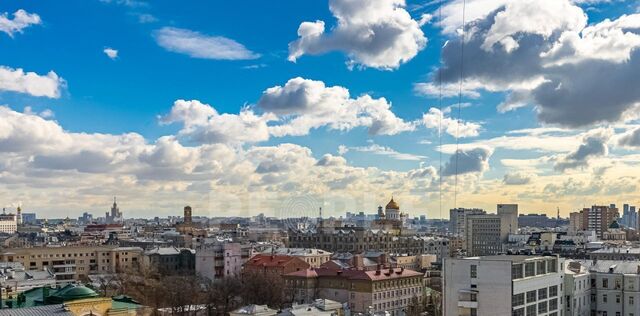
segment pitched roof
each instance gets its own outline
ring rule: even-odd
[[[282,267],[288,265],[289,263],[298,261],[308,265],[305,261],[297,257],[285,255],[275,255],[257,254],[244,264],[247,266],[275,267]]]

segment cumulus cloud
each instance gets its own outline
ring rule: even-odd
[[[170,113],[160,119],[163,124],[181,123],[184,127],[180,130],[179,135],[199,143],[236,143],[257,142],[264,141],[269,139],[269,131],[267,123],[275,118],[271,115],[261,115],[255,114],[252,110],[245,108],[241,110],[239,114],[219,114],[212,106],[202,103],[197,100],[178,100],[175,101]]]
[[[231,39],[220,36],[211,36],[190,30],[172,27],[164,27],[154,32],[154,37],[158,45],[170,51],[187,55],[194,58],[225,60],[245,60],[258,59],[260,55],[248,49],[243,45]]]
[[[539,118],[542,122],[574,127],[587,126],[604,122],[615,122],[626,119],[626,115],[640,100],[640,92],[635,87],[634,75],[640,71],[640,50],[636,49],[640,42],[640,14],[626,15],[614,20],[607,20],[588,26],[585,13],[580,7],[567,0],[554,0],[492,1],[471,1],[478,12],[471,12],[465,46],[465,56],[472,59],[464,61],[465,89],[479,89],[510,92],[509,97],[497,108],[502,112],[528,105],[535,106]],[[460,78],[460,38],[452,38],[443,49],[443,65],[431,78],[441,77],[445,85],[456,84]],[[442,24],[446,31],[453,16],[445,14]],[[456,1],[443,8],[445,12],[461,3]],[[607,73],[607,80],[602,80],[602,73]]]
[[[441,129],[440,133],[443,131],[450,135],[462,138],[478,136],[481,125],[473,122],[466,122],[448,117],[445,117],[445,113],[437,108],[430,108],[428,113],[423,114],[422,121],[426,128],[435,129]]]
[[[0,66],[0,91],[7,91],[24,93],[39,97],[59,98],[61,89],[65,86],[65,81],[56,74],[55,72],[51,71],[46,75],[39,75],[34,72],[26,72],[20,68],[15,69],[4,66]]]
[[[472,149],[460,149],[451,156],[449,160],[445,165],[442,171],[442,176],[446,177],[449,176],[471,173],[481,173],[489,168],[489,159],[492,153],[491,149],[484,147],[479,147]]]
[[[507,185],[525,185],[531,183],[531,182],[535,175],[521,172],[514,172],[512,173],[508,173],[504,175],[503,179],[503,183]]]
[[[37,25],[42,23],[41,19],[39,15],[34,13],[29,13],[22,9],[20,9],[13,13],[13,19],[10,18],[7,12],[1,13],[0,16],[0,31],[5,33],[12,37],[17,33],[22,33],[24,29],[32,25]]]
[[[273,136],[282,136],[291,135],[296,136],[308,134],[311,129],[327,126],[331,129],[338,130],[350,130],[356,127],[368,127],[370,135],[394,135],[406,131],[412,131],[416,126],[397,117],[391,110],[391,104],[384,98],[375,99],[368,95],[363,95],[357,98],[351,98],[349,92],[346,88],[338,86],[327,87],[323,82],[298,77],[289,80],[284,86],[275,86],[265,90],[256,105],[266,112],[274,113],[282,117],[284,121],[279,124],[268,127]]]
[[[118,50],[108,47],[103,50],[103,51],[110,59],[115,60],[118,56]]]
[[[387,70],[398,68],[401,64],[409,61],[421,50],[426,46],[427,40],[419,26],[429,21],[428,16],[423,16],[420,21],[414,20],[406,10],[404,0],[331,0],[329,4],[330,10],[337,20],[337,24],[330,33],[325,32],[325,21],[305,22],[301,23],[298,29],[298,39],[289,44],[289,60],[294,62],[303,55],[308,54],[315,55],[337,50],[345,52],[349,58],[348,64]]]
[[[586,135],[583,139],[583,143],[574,151],[566,155],[555,164],[554,168],[559,171],[564,171],[568,169],[573,169],[581,167],[586,167],[591,159],[595,157],[606,156],[608,153],[608,148],[607,143],[611,137],[613,132],[611,129],[598,129]]]
[[[620,137],[618,144],[622,146],[635,147],[640,147],[640,128],[635,128],[637,129],[633,130],[627,132]]]

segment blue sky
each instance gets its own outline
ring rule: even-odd
[[[611,81],[627,82],[607,89],[613,96],[634,86],[624,75],[636,67],[640,21],[634,1],[539,1],[535,12],[525,11],[532,20],[522,22],[510,16],[532,8],[497,0],[468,1],[467,49],[461,127],[455,128],[459,68],[455,56],[460,43],[460,1],[443,2],[383,0],[185,2],[120,0],[55,2],[5,1],[0,5],[0,48],[0,65],[8,76],[0,81],[0,105],[6,106],[5,127],[27,119],[34,128],[53,125],[61,129],[60,137],[73,139],[53,149],[41,149],[36,135],[19,135],[16,127],[0,138],[0,151],[10,158],[0,170],[0,199],[6,206],[25,205],[43,213],[101,211],[113,195],[119,195],[134,217],[173,213],[184,203],[196,205],[203,215],[214,213],[218,196],[234,196],[234,200],[257,200],[250,207],[237,201],[223,215],[264,213],[277,214],[284,200],[311,196],[310,210],[320,205],[338,214],[346,210],[372,211],[392,194],[402,198],[409,213],[440,216],[440,182],[444,182],[444,205],[493,208],[495,203],[520,202],[525,212],[553,211],[561,205],[563,214],[590,203],[639,203],[636,136],[638,95],[629,94],[613,104],[583,102],[576,92],[603,78],[588,78],[592,64],[611,63]],[[438,88],[435,72],[442,71],[445,89],[453,92],[442,99],[442,108],[455,107],[440,119],[424,115],[439,107],[438,95],[420,90],[422,83]],[[18,69],[43,77],[53,70],[55,91],[19,88],[29,80],[16,75]],[[303,100],[268,90],[278,86],[326,96],[326,101]],[[458,153],[459,184],[441,171]],[[591,28],[606,38],[613,52],[605,51],[584,31]],[[235,159],[201,156],[212,146],[227,149]],[[326,157],[339,160],[332,170],[317,170],[302,176]],[[258,123],[240,128],[236,124],[241,112],[250,113]],[[297,34],[305,23],[316,33],[321,24],[323,20],[324,32],[303,38]],[[141,140],[120,150],[104,146],[123,146],[123,135],[137,135]],[[268,174],[259,170],[264,163],[292,165]],[[537,49],[541,60],[518,59],[518,54]],[[555,94],[544,88],[547,83],[571,88]],[[432,123],[443,124],[453,127],[441,137]],[[222,173],[229,168],[240,168],[229,173],[245,181],[230,181]],[[522,96],[506,111],[498,109],[514,96]],[[309,131],[289,123],[297,119],[311,126]],[[176,100],[198,100],[181,110]],[[204,126],[192,116],[205,111]],[[335,110],[362,111],[339,117]],[[301,48],[294,63],[292,45]],[[274,133],[277,124],[290,132]],[[220,172],[202,171],[213,166],[222,168]],[[571,78],[584,70],[583,81]],[[298,149],[303,157],[287,158]],[[273,151],[259,158],[252,153]],[[451,200],[458,190],[461,202]],[[162,140],[173,146],[162,150]],[[117,184],[125,180],[132,189]]]

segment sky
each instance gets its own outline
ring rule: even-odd
[[[378,205],[385,205],[392,196],[410,216],[447,217],[451,207],[479,207],[494,212],[497,203],[519,203],[521,213],[567,214],[593,204],[640,204],[640,4],[632,0],[433,0],[202,1],[84,0],[58,2],[9,0],[0,2],[0,202],[10,210],[21,205],[25,212],[36,212],[39,217],[77,217],[86,211],[100,216],[109,209],[115,195],[126,218],[180,215],[183,205],[191,205],[196,216],[317,216],[320,207],[325,215],[341,216],[347,211],[373,213]]]

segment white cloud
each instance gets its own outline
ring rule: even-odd
[[[271,134],[278,137],[289,135],[298,136],[308,134],[311,129],[327,126],[331,129],[338,130],[349,130],[361,126],[368,127],[370,135],[394,135],[402,132],[414,130],[415,126],[397,117],[391,110],[391,104],[384,98],[375,99],[368,95],[363,95],[355,99],[351,98],[348,89],[338,86],[326,87],[324,82],[297,77],[289,80],[284,86],[277,86],[266,89],[256,105],[265,111],[275,113],[283,119],[280,124],[269,127]]]
[[[24,93],[39,97],[58,98],[60,95],[60,91],[65,84],[64,80],[58,76],[55,72],[51,71],[46,75],[42,76],[34,72],[24,72],[24,70],[20,68],[14,69],[4,66],[0,66],[0,91],[7,91]]]
[[[468,137],[473,137],[478,136],[481,125],[477,123],[460,121],[449,117],[445,117],[445,113],[441,112],[438,108],[430,108],[428,113],[423,114],[422,121],[426,128],[434,129],[438,129],[440,134],[443,131],[452,136],[463,138]]]
[[[194,58],[225,60],[245,60],[258,59],[260,55],[248,49],[243,45],[231,39],[220,36],[211,36],[190,30],[172,27],[164,27],[154,32],[155,39],[158,45],[170,51],[187,55]]]
[[[535,34],[547,39],[559,30],[565,30],[571,32],[575,32],[580,30],[586,26],[587,20],[586,14],[578,7],[572,4],[568,1],[548,0],[521,0],[515,1],[507,2],[504,9],[496,14],[493,24],[486,34],[483,42],[481,48],[487,51],[493,50],[494,45],[499,43],[505,51],[510,52],[519,47],[518,39],[513,37],[520,33]]]
[[[178,123],[183,124],[183,128],[179,133],[179,135],[200,143],[230,143],[261,142],[269,139],[269,130],[266,123],[274,119],[274,115],[258,115],[249,109],[242,109],[239,114],[220,114],[212,107],[197,100],[176,100],[169,114],[161,118],[161,122],[165,124]]]
[[[425,15],[420,21],[415,21],[405,9],[405,2],[401,0],[331,0],[329,4],[330,10],[337,20],[337,24],[330,33],[325,33],[325,22],[321,21],[301,23],[298,29],[299,39],[289,44],[289,60],[294,62],[303,55],[307,54],[316,55],[336,50],[345,52],[350,60],[347,64],[388,70],[398,68],[401,64],[409,61],[421,50],[426,46],[427,40],[420,28],[421,23],[427,23],[428,19]]]
[[[425,156],[413,154],[397,152],[397,151],[389,147],[383,146],[376,144],[371,144],[367,146],[348,147],[352,150],[360,152],[372,153],[378,155],[387,156],[394,159],[399,160],[418,161],[428,158]]]
[[[110,59],[115,60],[118,56],[118,50],[111,48],[108,47],[103,50],[103,51]]]
[[[42,23],[41,19],[39,15],[34,13],[29,13],[22,9],[20,9],[13,13],[13,19],[9,18],[8,13],[6,12],[0,14],[0,31],[5,33],[12,37],[17,33],[22,33],[24,29],[32,25],[37,25]]]

